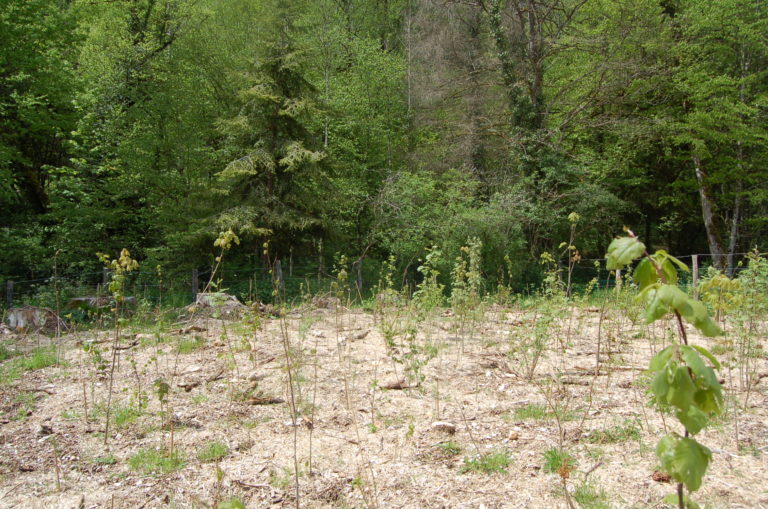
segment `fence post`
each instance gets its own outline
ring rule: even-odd
[[[355,262],[356,268],[356,284],[359,297],[362,299],[363,284],[362,271],[362,265],[363,259],[361,258]]]
[[[621,269],[617,269],[616,272],[616,283],[615,288],[616,286],[616,291],[619,291],[621,289],[623,281],[622,278],[622,273]]]
[[[293,249],[291,245],[289,253],[289,277],[293,277]]]
[[[14,284],[12,280],[7,280],[6,285],[6,301],[7,307],[9,310],[12,306],[13,302],[13,288]]]
[[[693,293],[694,299],[698,299],[699,297],[698,287],[699,273],[698,255],[692,255],[692,277]]]
[[[279,259],[275,261],[275,272],[274,276],[277,282],[278,288],[281,294],[281,296],[284,295],[285,289],[281,263]]]
[[[106,267],[102,267],[102,286],[106,288],[108,284],[109,278],[109,271]]]
[[[195,303],[196,301],[198,291],[199,287],[198,273],[198,269],[194,268],[196,269],[192,269],[191,281],[192,297],[192,302]]]

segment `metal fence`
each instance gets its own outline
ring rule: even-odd
[[[291,260],[283,264],[278,260],[273,267],[255,266],[222,266],[211,281],[211,268],[161,272],[147,270],[137,270],[127,274],[124,293],[154,304],[183,306],[193,302],[197,293],[203,291],[226,291],[246,301],[272,302],[275,287],[279,288],[281,295],[289,299],[306,294],[328,292],[336,278],[319,264],[295,265]],[[28,304],[55,307],[57,298],[61,306],[74,297],[107,295],[112,274],[105,268],[96,272],[67,272],[40,278],[24,279],[0,278],[4,294],[5,308]],[[572,289],[579,293],[594,280],[599,288],[610,288],[616,286],[616,276],[606,269],[604,258],[594,259],[582,259],[573,266],[571,274]],[[679,285],[686,287],[696,287],[700,278],[712,264],[712,256],[708,254],[694,254],[676,257],[692,268],[690,272],[680,272]],[[347,290],[353,296],[370,294],[379,279],[371,263],[366,272],[351,267]],[[538,287],[535,281],[514,290],[533,293]],[[745,262],[734,267],[736,275],[748,266]],[[737,253],[735,261],[744,261],[747,253]]]

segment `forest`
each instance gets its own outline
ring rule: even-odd
[[[0,275],[7,280],[50,277],[55,270],[75,277],[101,269],[96,253],[118,254],[124,247],[147,268],[183,271],[214,265],[214,242],[221,232],[232,230],[241,241],[227,256],[237,266],[266,266],[260,247],[268,240],[272,257],[323,272],[341,255],[362,266],[372,284],[389,257],[414,281],[419,260],[433,247],[453,256],[472,238],[482,242],[484,276],[493,286],[508,277],[517,288],[542,282],[541,254],[568,259],[560,244],[574,237],[581,257],[602,257],[610,241],[627,224],[649,244],[679,255],[707,254],[711,264],[732,274],[743,254],[764,244],[766,236],[766,168],[768,8],[763,1],[632,0],[5,0],[0,7]]]

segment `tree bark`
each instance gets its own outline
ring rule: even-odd
[[[708,187],[706,183],[706,174],[703,169],[701,160],[698,156],[692,155],[698,186],[698,190],[701,202],[702,216],[707,235],[711,255],[713,259],[713,263],[715,267],[721,270],[725,268],[725,259],[719,232],[710,197]]]

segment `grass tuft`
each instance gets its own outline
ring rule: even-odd
[[[506,468],[514,461],[508,451],[502,450],[478,457],[474,458],[465,458],[464,463],[460,469],[460,473],[477,472],[488,474],[501,473],[508,474]]]
[[[129,459],[129,464],[130,468],[145,475],[158,474],[168,474],[182,469],[185,465],[185,457],[178,451],[169,452],[152,449],[141,449]]]
[[[229,448],[223,443],[217,441],[213,441],[206,444],[198,450],[197,457],[200,462],[207,463],[218,461],[225,457],[229,454]]]

